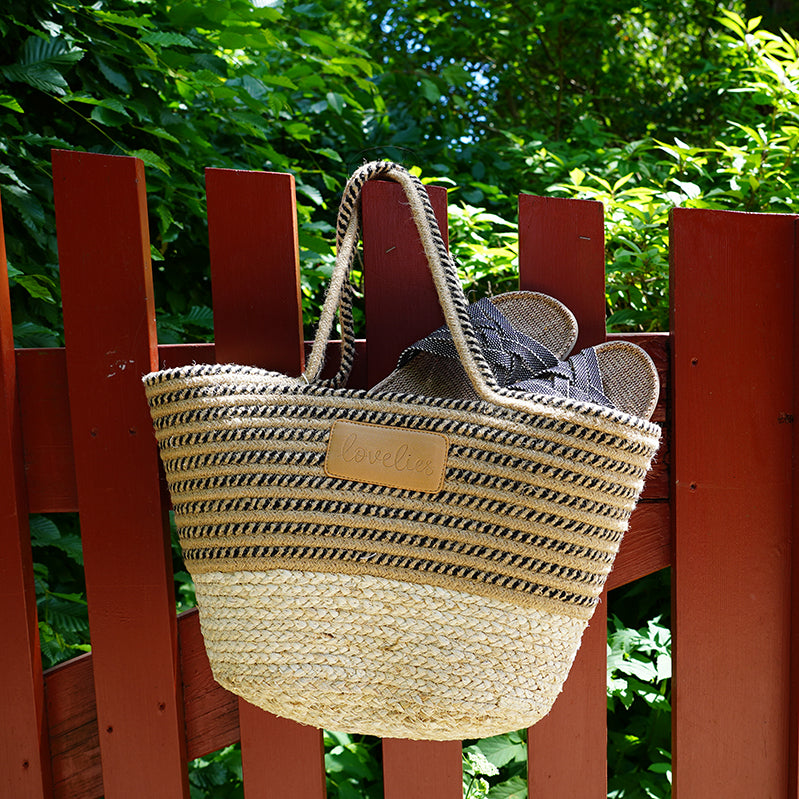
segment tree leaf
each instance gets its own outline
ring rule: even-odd
[[[491,788],[487,795],[487,799],[527,799],[528,795],[527,783],[520,776],[514,776],[509,779]]]
[[[125,112],[121,113],[115,110],[102,106],[96,106],[89,117],[105,126],[117,127],[125,124],[126,120],[130,116]]]
[[[245,75],[242,79],[241,84],[243,87],[252,98],[258,100],[262,98],[268,91],[266,87],[262,81],[250,75]]]
[[[62,551],[72,560],[79,565],[83,564],[82,544],[79,534],[75,533],[64,532],[49,518],[40,514],[32,514],[30,518],[31,544],[35,547],[53,547]]]
[[[150,134],[174,143],[180,143],[180,140],[176,137],[162,128],[155,126],[148,126],[147,131]]]
[[[58,528],[54,522],[45,516],[38,514],[32,514],[29,518],[29,523],[32,546],[44,546],[53,545],[60,541],[61,536]]]
[[[286,76],[280,75],[265,75],[260,77],[264,84],[281,86],[293,90],[297,90],[298,88],[297,84]]]
[[[99,57],[94,58],[102,74],[109,82],[113,86],[124,94],[130,93],[132,88],[131,84],[124,74],[114,69],[103,59]]]
[[[424,77],[420,82],[421,93],[432,103],[436,102],[440,99],[441,93],[435,84],[430,80]]]
[[[146,42],[161,47],[171,47],[178,46],[192,48],[198,47],[193,41],[184,35],[170,31],[149,31],[142,35],[141,39]]]
[[[10,95],[0,94],[0,107],[8,108],[18,113],[24,113],[24,111],[18,100]]]
[[[3,197],[7,203],[18,210],[26,227],[34,231],[40,230],[45,221],[45,214],[41,204],[33,191],[26,187],[4,184],[2,187]]]
[[[324,205],[324,200],[319,190],[312,186],[306,185],[308,184],[298,182],[296,186],[297,192],[302,194],[316,204],[320,206]]]
[[[87,6],[86,9],[101,21],[105,23],[133,27],[138,29],[155,27],[153,22],[147,15],[129,15],[108,11],[102,8],[99,5]]]
[[[49,37],[31,36],[24,43],[19,63],[30,66],[41,63],[54,64],[72,64],[82,59],[84,51],[78,48],[72,48],[62,39],[58,37]]]
[[[213,319],[213,312],[211,308],[207,306],[191,306],[190,312],[186,315],[186,322],[201,327],[208,330],[213,330],[214,326]]]
[[[61,73],[52,66],[43,63],[26,65],[16,64],[0,68],[0,72],[10,81],[23,82],[46,93],[64,95],[68,85]]]
[[[526,748],[520,739],[514,741],[510,735],[499,735],[488,738],[482,740],[476,745],[489,761],[496,766],[501,767],[507,764],[515,758],[526,753]]]
[[[46,93],[61,95],[65,94],[68,85],[58,66],[67,66],[81,59],[85,53],[77,48],[70,48],[64,40],[56,37],[29,36],[23,44],[18,62],[0,68],[0,72],[10,81],[23,82]]]
[[[42,325],[29,321],[22,322],[13,324],[13,329],[15,345],[21,348],[44,347],[57,347],[62,345],[60,338],[54,331]]]
[[[344,98],[339,94],[335,92],[328,92],[326,95],[326,99],[328,106],[332,109],[339,115],[343,114],[345,105]]]
[[[148,149],[138,149],[128,152],[127,154],[141,159],[145,165],[153,167],[168,175],[170,174],[170,168],[162,158],[150,150]]]
[[[315,47],[319,49],[323,55],[330,57],[335,56],[338,50],[335,40],[317,31],[305,30],[301,30],[299,36],[302,42]]]
[[[326,147],[322,147],[314,150],[315,153],[322,155],[333,160],[341,163],[342,161],[341,155],[336,151],[330,148]]]
[[[31,297],[48,303],[55,304],[57,300],[54,294],[54,285],[53,281],[45,276],[36,274],[30,275],[21,275],[15,278],[11,278],[11,282],[23,288]]]

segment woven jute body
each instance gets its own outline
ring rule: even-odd
[[[305,384],[293,378],[249,367],[208,365],[169,370],[147,376],[145,385],[187,566],[195,581],[203,633],[216,680],[250,701],[282,716],[328,728],[395,737],[451,739],[488,735],[529,725],[546,713],[559,692],[606,579],[658,444],[660,430],[653,424],[606,408],[557,398],[535,397],[500,407],[485,401],[425,398],[404,394],[376,394]],[[392,485],[392,479],[358,480],[340,476],[330,466],[331,432],[341,422],[392,432],[413,431],[445,442],[441,474],[421,489]],[[431,471],[430,464],[402,444],[356,451],[352,438],[341,443],[344,459],[373,460],[385,472]]]

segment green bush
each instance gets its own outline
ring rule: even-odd
[[[671,686],[672,666],[669,609],[670,570],[665,570],[609,593],[607,689],[608,705],[608,799],[666,799],[671,796]]]
[[[308,275],[331,250],[332,228],[323,197],[336,196],[366,128],[380,124],[381,101],[372,81],[375,67],[361,51],[308,25],[320,11],[310,3],[285,13],[275,4],[254,6],[249,0],[181,0],[168,4],[159,0],[60,0],[56,3],[11,0],[0,23],[4,55],[0,57],[0,180],[17,341],[20,346],[60,345],[62,337],[50,159],[51,147],[140,156],[147,166],[148,200],[157,303],[164,313],[160,332],[165,343],[208,334],[210,297],[203,182],[204,167],[261,169],[294,173],[297,185],[301,241]],[[310,294],[315,286],[310,276],[304,286]]]
[[[58,525],[51,516],[35,515],[30,518],[31,541],[34,557],[34,573],[42,662],[46,668],[90,650],[88,614],[83,569],[82,545],[75,515],[57,517]]]
[[[730,11],[722,11],[720,22],[728,32],[718,36],[718,57],[713,85],[719,96],[728,99],[723,108],[725,116],[713,139],[707,142],[708,131],[686,132],[668,142],[652,138],[602,150],[602,167],[571,168],[568,179],[550,187],[552,193],[601,201],[605,205],[608,261],[607,272],[608,328],[620,330],[668,330],[668,213],[675,206],[750,211],[795,213],[799,165],[794,157],[799,140],[799,42],[784,32],[780,35],[758,29],[759,19],[746,21]]]

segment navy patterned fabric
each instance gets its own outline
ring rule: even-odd
[[[507,388],[526,392],[573,398],[577,400],[590,402],[614,408],[612,401],[605,395],[601,373],[596,353],[593,348],[587,348],[565,360],[538,372],[524,380],[511,384]]]
[[[469,306],[468,313],[484,354],[500,386],[506,386],[558,365],[558,359],[547,347],[516,329],[487,297]],[[402,367],[416,354],[425,352],[436,356],[460,360],[448,328],[443,326],[431,334],[407,348],[400,356],[397,366]]]
[[[586,349],[561,362],[546,346],[516,329],[487,297],[469,306],[468,313],[484,354],[500,386],[523,392],[571,398],[614,408],[613,402],[604,394],[602,378],[596,354],[593,348]],[[399,357],[398,367],[405,366],[417,353],[427,353],[439,357],[460,360],[448,328],[443,326],[408,348]]]

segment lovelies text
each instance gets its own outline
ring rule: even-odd
[[[326,475],[403,489],[433,492],[440,490],[443,480],[448,448],[447,438],[441,434],[365,423],[338,420],[334,423],[329,439],[325,464]]]

